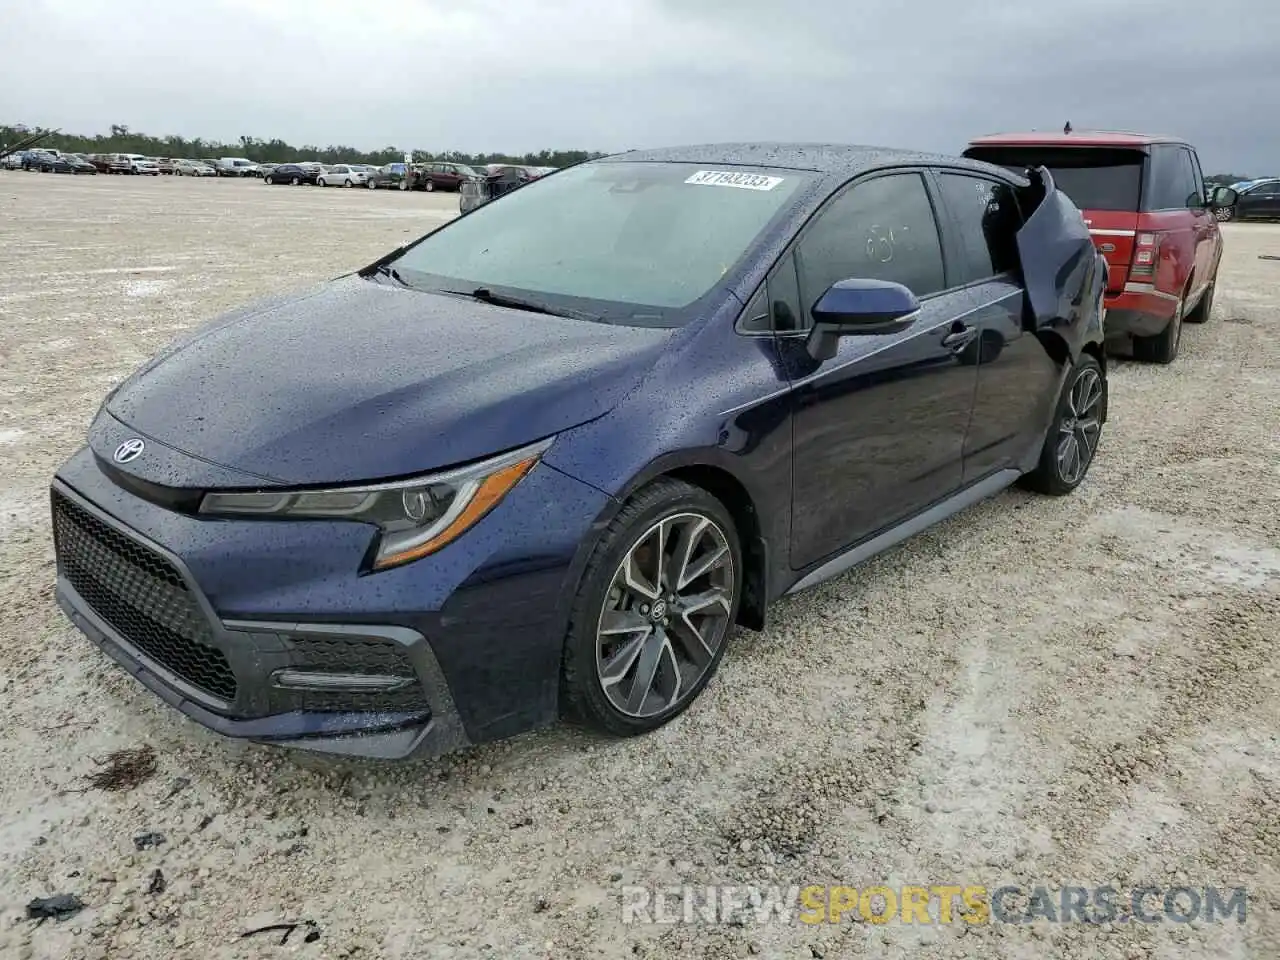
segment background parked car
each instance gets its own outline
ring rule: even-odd
[[[1250,182],[1242,188],[1237,188],[1237,198],[1235,203],[1229,206],[1217,207],[1214,212],[1218,221],[1280,219],[1280,178],[1268,178]]]
[[[314,185],[321,167],[317,166],[290,163],[277,166],[264,176],[264,182],[270,184],[291,184],[295,185],[304,184]]]
[[[157,158],[156,162],[161,174],[170,175],[174,174],[174,167],[177,162],[176,158]]]
[[[429,162],[414,166],[414,175],[411,181],[411,187],[429,192],[439,189],[450,190],[460,190],[462,183],[469,181],[477,181],[483,178],[483,174],[464,164],[448,162]]]
[[[1216,198],[1235,198],[1230,188],[1215,189],[1213,198],[1205,196],[1205,181],[1194,147],[1182,140],[1131,133],[1075,132],[1058,134],[1032,133],[997,134],[972,141],[964,156],[1003,166],[1016,172],[1043,165],[1049,169],[1058,188],[1080,207],[1095,244],[1108,261],[1106,328],[1109,338],[1131,338],[1134,358],[1167,364],[1177,356],[1183,322],[1205,322],[1211,314],[1222,241],[1213,209],[1225,205]]]
[[[261,171],[257,164],[245,158],[225,157],[216,161],[215,169],[221,176],[250,177],[257,177],[262,175]]]
[[[154,160],[141,155],[131,154],[122,154],[121,157],[127,162],[127,172],[136,175],[146,175],[159,176],[160,168]]]
[[[527,166],[494,164],[485,168],[491,171],[485,178],[464,182],[460,188],[459,213],[466,213],[503,194],[511,191],[537,178]]]
[[[48,155],[40,160],[38,168],[40,172],[70,174],[86,174],[95,175],[98,171],[93,164],[76,155],[65,154],[60,156]]]
[[[343,164],[323,166],[314,182],[320,186],[334,186],[351,187],[363,184],[367,179],[367,174],[359,165]]]
[[[366,179],[366,185],[369,189],[390,188],[407,189],[405,182],[406,165],[400,161],[384,165],[368,175]]]
[[[200,161],[181,159],[173,162],[173,174],[179,176],[212,177],[217,175],[217,171],[212,167]]]

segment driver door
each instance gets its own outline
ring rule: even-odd
[[[785,260],[769,290],[776,319],[781,301],[794,300],[802,335],[778,337],[793,386],[793,491],[791,567],[803,569],[881,531],[957,491],[962,485],[964,443],[974,401],[978,367],[962,358],[977,329],[964,321],[972,302],[968,290],[948,290],[934,200],[921,172],[893,172],[858,181],[836,196],[805,229],[788,264]],[[813,324],[810,308],[833,282],[854,277],[903,283],[920,298],[921,310],[913,325],[900,333],[844,336],[833,359],[817,362],[806,351],[804,334]]]

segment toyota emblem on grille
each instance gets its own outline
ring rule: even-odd
[[[145,445],[143,440],[138,438],[132,438],[125,441],[118,446],[114,452],[113,457],[115,462],[123,464],[131,462],[141,455]]]

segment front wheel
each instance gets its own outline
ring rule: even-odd
[[[1069,494],[1083,481],[1095,456],[1107,410],[1107,382],[1099,362],[1092,355],[1084,354],[1072,369],[1059,402],[1036,468],[1022,478],[1023,485],[1040,493],[1056,496]]]
[[[407,191],[409,188],[409,183],[405,180],[401,180],[399,184],[399,189],[402,191]]]
[[[301,181],[299,177],[295,176],[291,178],[290,184],[295,186],[299,185]]]
[[[624,737],[657,729],[684,711],[711,679],[726,649],[739,606],[743,576],[741,548],[733,520],[723,505],[703,489],[666,477],[642,489],[627,502],[602,535],[585,570],[572,610],[563,658],[561,700],[565,716],[606,733]]]
[[[435,183],[429,179],[425,181],[423,189],[427,192],[433,192],[435,188]]]
[[[343,188],[350,188],[353,186],[353,182],[349,179],[344,179],[343,184]]]
[[[366,187],[371,190],[377,189],[377,183],[371,179],[366,182]]]
[[[1214,218],[1220,222],[1229,222],[1235,219],[1236,215],[1236,211],[1234,207],[1222,207],[1214,210]]]

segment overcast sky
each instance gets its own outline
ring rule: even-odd
[[[1197,144],[1206,172],[1280,173],[1280,4],[1272,0],[1004,0],[990,5],[941,0],[815,0],[791,6],[760,0],[184,0],[151,3],[114,0],[0,0],[0,119],[93,134],[116,122],[147,133],[234,139],[246,135],[302,143],[487,151],[577,147],[602,150],[743,139],[838,141],[957,152],[973,134],[1009,129],[1118,128],[1183,135]]]

